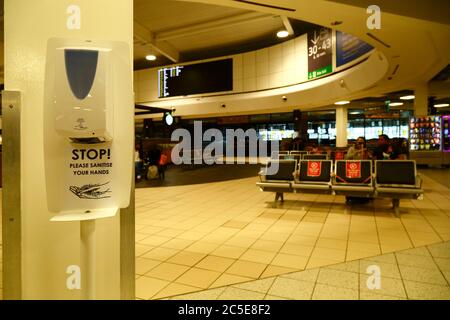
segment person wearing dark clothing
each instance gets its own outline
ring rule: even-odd
[[[390,140],[388,136],[385,134],[380,134],[379,137],[378,141],[377,146],[374,150],[372,155],[374,160],[393,160],[398,158],[400,152],[396,146],[390,144]]]

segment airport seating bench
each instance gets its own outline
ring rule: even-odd
[[[375,171],[372,167],[372,160],[339,160],[334,163],[330,160],[302,160],[298,162],[294,160],[271,160],[271,162],[278,162],[279,168],[278,172],[268,175],[266,169],[262,169],[259,175],[261,180],[256,184],[262,191],[275,192],[275,201],[284,199],[283,194],[287,192],[292,193],[314,193],[340,195],[355,197],[372,198],[391,198],[395,215],[399,216],[399,209],[400,199],[423,199],[422,181],[416,170],[416,163],[412,160],[385,160],[375,161]]]

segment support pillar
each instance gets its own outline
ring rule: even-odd
[[[428,92],[429,92],[427,83],[423,83],[415,88],[415,91],[414,112],[415,117],[426,116],[428,115]]]
[[[347,110],[348,111],[346,107],[340,107],[336,109],[336,147],[339,148],[347,147],[347,136],[348,114]]]

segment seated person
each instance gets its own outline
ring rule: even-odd
[[[364,137],[358,137],[354,145],[349,148],[347,152],[347,154],[345,158],[347,160],[361,160],[368,159],[368,154],[366,146],[366,142]]]
[[[309,150],[308,150],[310,154],[322,154],[322,152],[321,148],[314,143],[312,143],[309,148]]]
[[[142,155],[141,157],[142,152],[140,146],[141,145],[136,144],[135,147],[135,177],[137,180],[141,179],[142,175],[143,165]]]
[[[398,159],[399,155],[399,151],[397,147],[396,146],[391,144],[390,141],[389,137],[385,134],[381,134],[378,139],[377,146],[373,152],[373,160],[393,160]]]

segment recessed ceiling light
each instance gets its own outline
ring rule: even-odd
[[[148,55],[144,58],[147,60],[150,61],[154,61],[158,58],[154,55]]]
[[[334,103],[336,105],[345,105],[350,103],[350,101],[339,101]]]
[[[277,32],[277,37],[280,38],[284,38],[289,36],[289,32],[285,30],[282,30]]]
[[[437,108],[447,107],[450,106],[450,104],[446,103],[441,103],[443,104],[435,104],[434,107]]]
[[[406,95],[408,96],[403,96],[399,98],[402,100],[411,100],[415,99],[415,96],[413,95]]]
[[[405,103],[399,102],[392,102],[394,103],[389,103],[389,106],[393,107],[397,106],[401,106]]]

